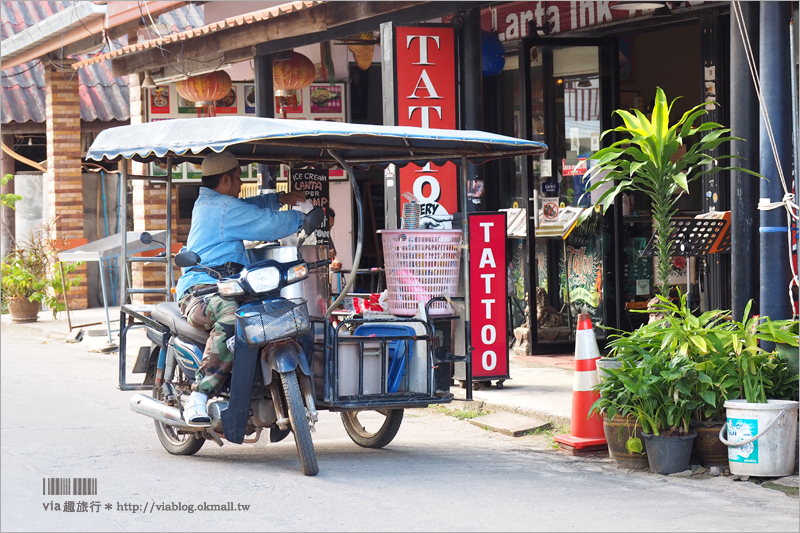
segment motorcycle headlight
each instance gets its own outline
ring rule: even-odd
[[[280,283],[280,271],[274,267],[265,267],[247,273],[246,278],[245,278],[252,289],[258,293],[271,291],[279,287]]]
[[[305,278],[308,274],[308,270],[306,265],[302,264],[293,267],[287,270],[287,282],[291,283],[296,280]]]
[[[236,281],[227,281],[218,283],[218,291],[220,296],[237,296],[245,293],[240,284]]]

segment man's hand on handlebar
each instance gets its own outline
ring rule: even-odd
[[[307,268],[308,266],[309,271],[318,268],[330,265],[331,264],[331,260],[327,259],[328,260],[323,260],[315,262],[309,263],[307,263]]]
[[[306,196],[304,191],[299,191],[295,190],[278,196],[278,202],[283,205],[291,206],[295,206],[302,202],[306,200]]]

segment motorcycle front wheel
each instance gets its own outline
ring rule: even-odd
[[[341,418],[347,433],[354,442],[360,446],[367,448],[382,448],[389,444],[397,434],[403,419],[404,409],[385,409],[374,411],[357,411],[341,412]]]
[[[310,417],[302,397],[296,373],[293,371],[280,374],[284,391],[291,428],[294,434],[298,455],[304,475],[313,476],[319,472],[317,460],[310,429]]]
[[[201,438],[197,438],[192,434],[179,434],[176,428],[160,422],[156,420],[154,422],[157,435],[164,448],[172,455],[192,455],[198,452],[205,443],[205,439]],[[160,387],[153,388],[153,398],[163,403],[162,391]]]

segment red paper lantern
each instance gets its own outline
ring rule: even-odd
[[[231,88],[232,84],[230,76],[224,71],[217,71],[205,75],[197,76],[192,76],[185,80],[176,81],[176,89],[179,95],[188,101],[194,102],[196,106],[210,105],[227,95]]]
[[[300,90],[312,84],[315,77],[315,67],[311,60],[302,54],[291,51],[289,59],[273,60],[273,81],[276,92],[281,91],[291,91]]]
[[[310,59],[303,55],[292,51],[288,59],[273,59],[273,76],[274,92],[280,111],[285,115],[286,108],[293,108],[298,106],[297,91],[309,86],[315,78],[315,68]]]

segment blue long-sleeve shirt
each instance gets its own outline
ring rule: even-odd
[[[298,211],[279,211],[281,206],[278,202],[276,194],[260,195],[243,199],[236,198],[218,193],[206,187],[200,187],[199,196],[195,203],[192,213],[192,221],[186,248],[198,254],[202,264],[211,267],[222,265],[227,262],[233,262],[245,265],[249,264],[245,251],[243,240],[262,241],[273,241],[295,233],[301,228],[304,215]],[[178,297],[195,285],[200,284],[212,284],[217,281],[204,271],[184,269],[176,287]]]

